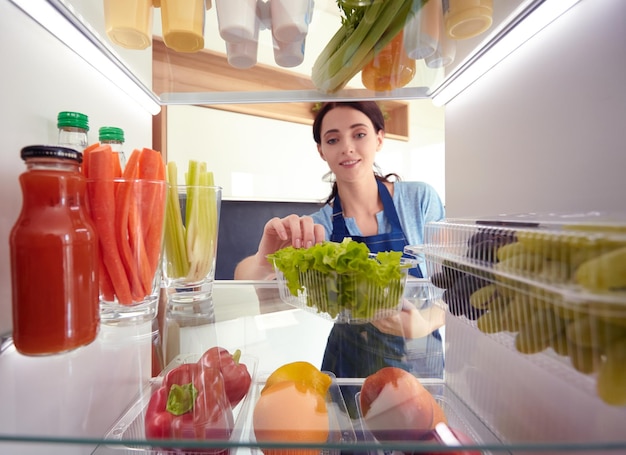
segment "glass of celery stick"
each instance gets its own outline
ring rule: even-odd
[[[222,188],[213,184],[212,174],[208,178],[196,178],[197,184],[186,185],[169,184],[167,198],[162,270],[163,276],[162,285],[165,289],[167,297],[167,319],[177,319],[179,325],[197,325],[214,322],[212,292],[215,270]]]

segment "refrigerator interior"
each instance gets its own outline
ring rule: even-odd
[[[621,123],[626,116],[626,95],[621,81],[626,68],[626,35],[623,30],[626,4],[619,0],[584,0],[578,4],[446,105],[446,208],[449,216],[487,216],[499,213],[548,212],[625,211],[626,180],[620,175],[626,167],[626,154],[622,153],[626,132]],[[511,353],[504,342],[486,338],[459,319],[447,317],[446,385],[503,440],[518,443],[557,440],[571,441],[574,445],[589,442],[623,442],[624,408],[607,407],[595,398],[588,378],[575,376],[568,381],[547,354],[531,358]],[[3,71],[3,103],[0,109],[3,123],[11,127],[5,138],[3,192],[3,230],[6,239],[20,204],[19,190],[14,181],[23,168],[17,152],[26,143],[56,140],[55,113],[67,108],[89,112],[92,126],[123,121],[130,148],[151,145],[152,115],[125,96],[104,77],[6,1],[0,4],[3,27],[0,47],[4,59],[11,62],[11,71]],[[120,404],[129,402],[150,368],[142,368],[130,382],[111,373],[119,370],[119,359],[111,352],[95,354],[105,359],[86,371],[82,386],[105,374],[112,394],[121,381],[124,391],[116,396]],[[103,434],[115,416],[92,413],[93,419],[83,422],[62,419],[50,428],[49,434],[82,426],[91,435]],[[7,242],[0,249],[3,285],[2,302],[11,302]],[[0,359],[0,383],[29,390]],[[59,453],[90,453],[90,444],[51,447]],[[9,329],[10,305],[0,303],[0,334]],[[46,406],[44,416],[62,415],[67,408],[62,400]],[[12,453],[36,451],[37,444],[8,443]],[[124,353],[126,362],[145,362],[147,351]],[[19,433],[15,420],[5,414],[0,427]],[[21,49],[37,49],[37,59],[24,58]],[[150,61],[138,61],[142,72],[150,75]],[[86,400],[76,413],[86,413],[93,404]],[[18,414],[18,423],[28,422],[32,413]],[[18,36],[28,43],[23,47],[10,44]],[[142,336],[150,335],[152,329],[144,326]],[[44,391],[33,396],[44,401]],[[35,429],[39,420],[30,420]],[[497,411],[507,409],[506,416]]]

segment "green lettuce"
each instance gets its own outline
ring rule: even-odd
[[[369,248],[363,243],[347,238],[340,243],[334,242],[326,242],[307,248],[286,247],[272,254],[268,255],[268,259],[283,276],[289,292],[294,296],[306,295],[306,306],[317,308],[317,312],[325,312],[335,319],[339,314],[347,315],[349,320],[371,320],[382,310],[390,310],[398,307],[403,294],[407,268],[412,265],[402,261],[402,252],[393,251],[371,254]]]

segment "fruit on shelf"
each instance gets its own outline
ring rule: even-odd
[[[255,438],[258,442],[299,443],[323,443],[327,441],[329,433],[329,418],[324,395],[320,395],[313,389],[301,388],[297,382],[291,381],[282,381],[267,388],[256,403],[253,413],[253,425]],[[284,449],[262,448],[263,453],[267,455],[291,454],[304,455],[316,455],[320,450],[310,449]]]
[[[388,91],[406,86],[414,77],[416,72],[416,63],[414,59],[409,58],[404,47],[403,38],[405,34],[401,31],[365,65],[361,71],[361,77],[363,85],[370,90],[379,91]]]
[[[578,268],[575,275],[576,282],[590,290],[599,292],[626,289],[626,247],[601,254],[582,263]]]
[[[445,288],[443,298],[452,314],[476,320],[476,327],[485,334],[508,332],[512,334],[516,351],[525,354],[536,354],[550,349],[566,358],[572,368],[582,374],[595,375],[598,395],[606,403],[620,406],[626,398],[626,363],[624,356],[626,333],[626,226],[586,226],[570,225],[556,229],[471,226],[465,254],[454,260],[449,253],[441,262],[441,270],[430,278],[434,285]]]
[[[277,383],[284,381],[293,381],[300,384],[305,388],[309,388],[315,390],[320,396],[325,396],[332,382],[332,380],[330,376],[322,372],[309,362],[301,361],[297,361],[285,364],[273,371],[267,379],[261,393]]]
[[[402,369],[394,367],[385,367],[364,379],[360,395],[360,407],[364,424],[378,441],[414,441],[422,438],[434,429],[439,422],[448,423],[443,410],[432,395],[424,387],[417,378],[410,373]]]
[[[605,354],[598,372],[597,385],[597,391],[600,397],[606,402],[613,405],[620,406],[626,405],[626,336],[613,343],[605,350]]]
[[[321,444],[327,442],[330,430],[329,414],[326,402],[327,394],[332,378],[306,362],[294,362],[280,367],[270,375],[254,407],[252,419],[253,432],[257,442],[294,443],[301,444],[306,443]],[[318,455],[319,449],[279,448],[263,447],[262,452],[266,455]]]

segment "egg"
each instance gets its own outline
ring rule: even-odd
[[[325,397],[316,392],[314,388],[306,387],[294,381],[281,381],[265,389],[256,403],[253,412],[253,430],[257,442],[306,443],[323,443],[327,441],[329,433],[329,420]],[[319,453],[320,449],[279,449],[263,448],[263,454],[268,455],[314,455]]]

